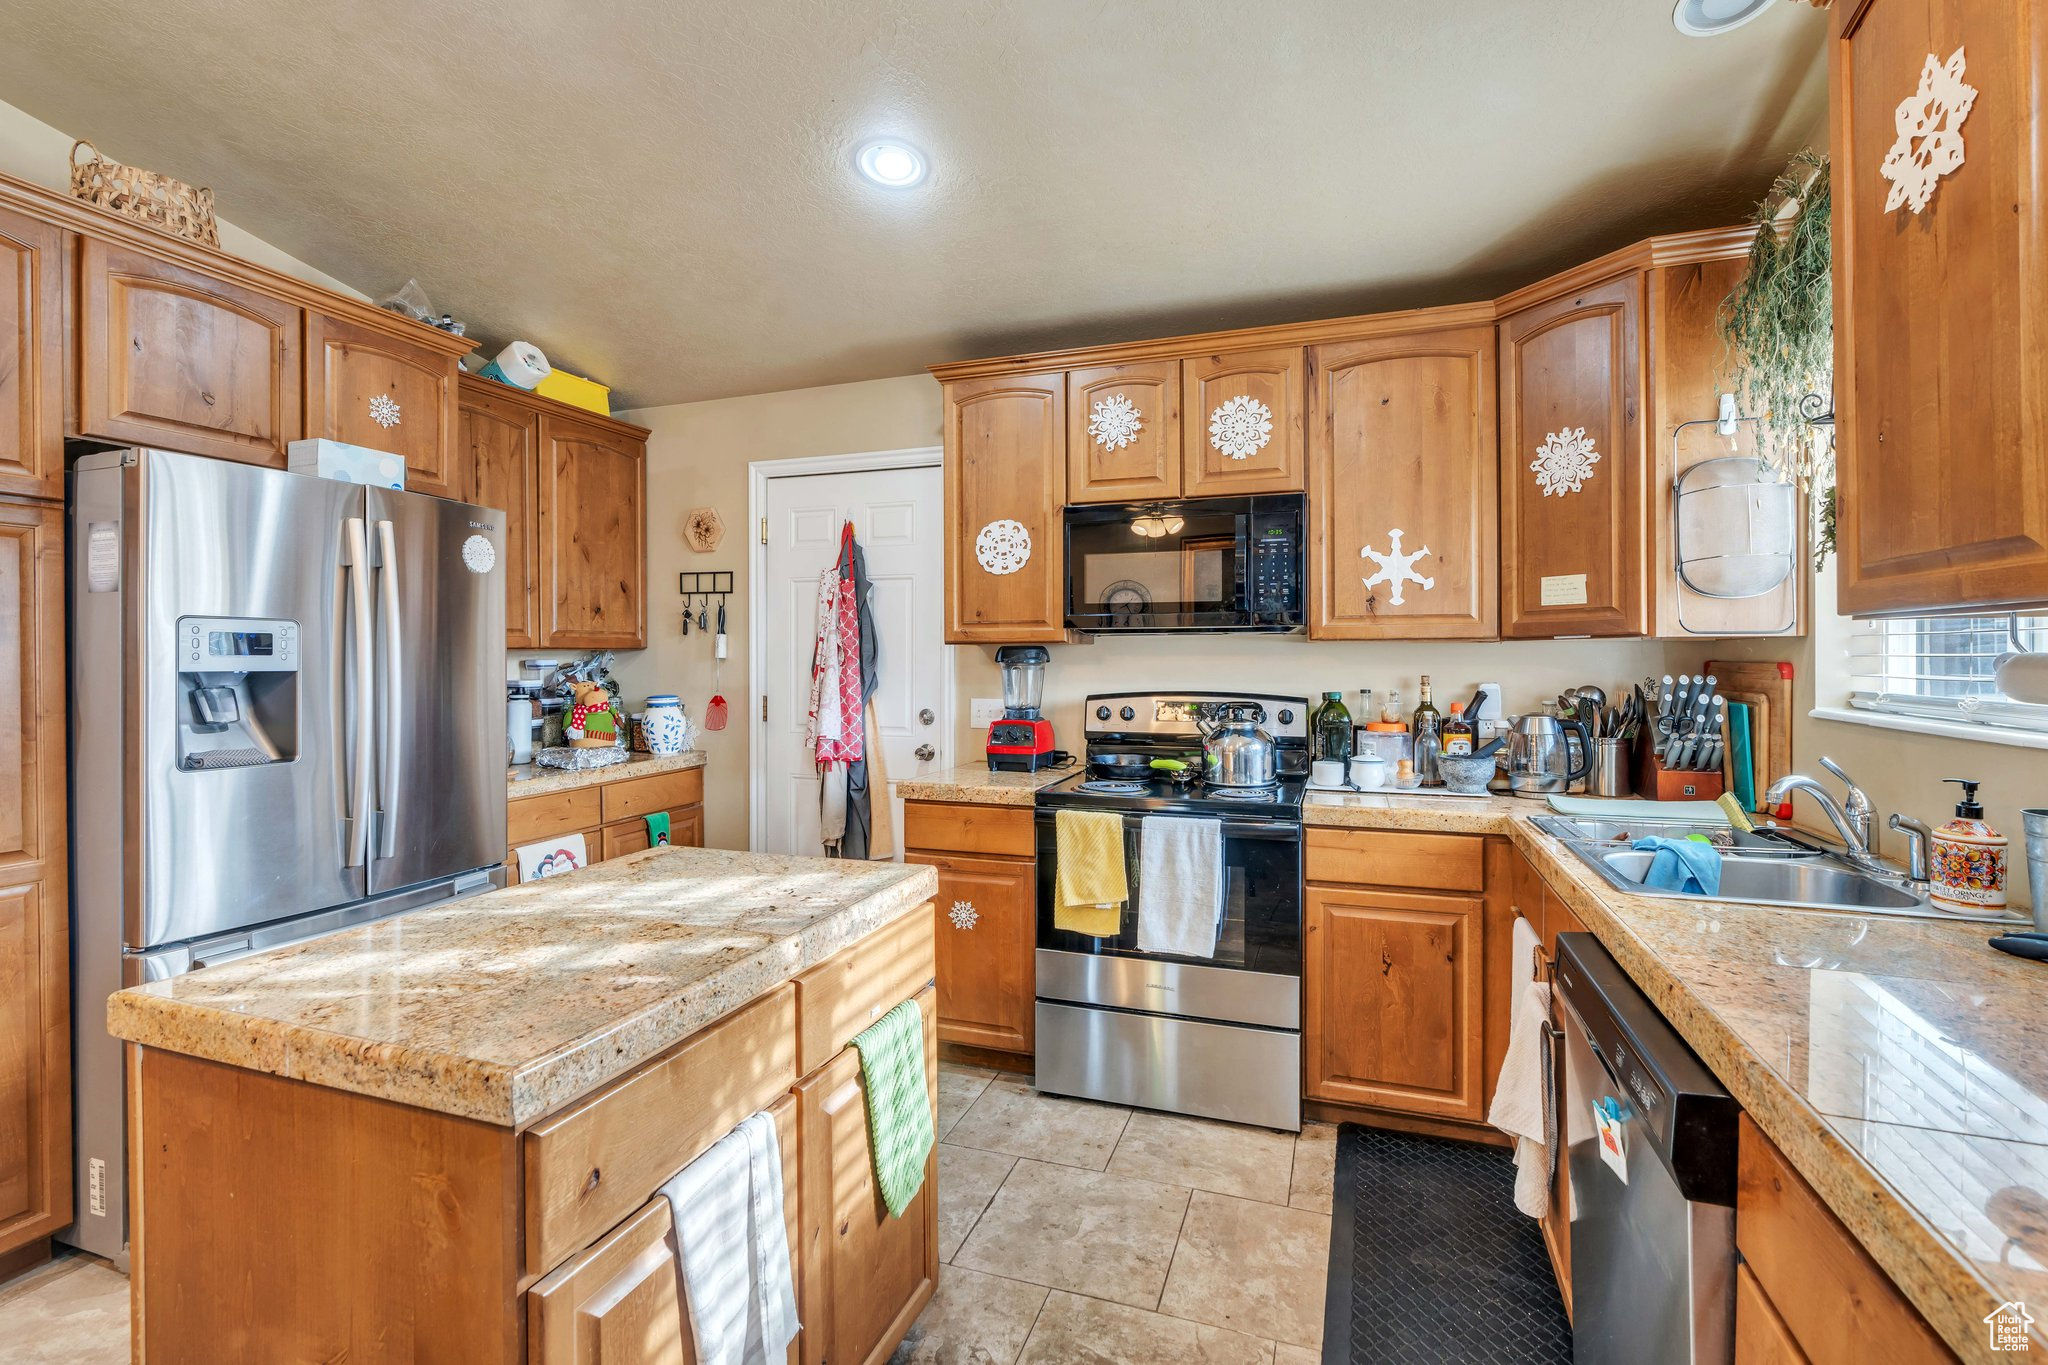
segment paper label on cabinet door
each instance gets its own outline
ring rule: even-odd
[[[91,594],[117,591],[120,584],[120,557],[119,524],[115,522],[93,522],[88,525],[86,561],[88,590]]]
[[[1628,1179],[1626,1162],[1625,1133],[1615,1101],[1604,1099],[1592,1105],[1600,1156],[1625,1185]]]
[[[1588,602],[1588,574],[1546,576],[1540,579],[1540,605],[1545,606],[1561,606],[1584,605]]]

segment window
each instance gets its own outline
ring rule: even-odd
[[[2048,732],[2048,706],[2013,701],[2000,694],[1993,676],[1997,658],[2013,650],[2015,638],[2026,651],[2048,651],[2048,616],[1948,616],[1851,622],[1847,648],[1851,706],[1857,709],[2000,727]]]

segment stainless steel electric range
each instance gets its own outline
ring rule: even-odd
[[[1175,692],[1092,696],[1085,708],[1086,761],[1083,770],[1036,795],[1037,880],[1036,1084],[1044,1091],[1288,1130],[1301,1127],[1302,803],[1309,760],[1307,702],[1304,698],[1235,693]],[[1214,957],[1196,958],[1146,952],[1136,947],[1144,819],[1152,814],[1216,819],[1221,827],[1224,900]],[[1058,863],[1056,813],[1063,808],[1110,810],[1123,814],[1129,898],[1116,936],[1093,937],[1058,929],[1053,918]],[[1277,781],[1258,788],[1216,786],[1201,781],[1202,720],[1226,705],[1243,702],[1262,708],[1261,725],[1277,744]],[[1146,767],[1153,757],[1180,760],[1189,766],[1179,778]]]

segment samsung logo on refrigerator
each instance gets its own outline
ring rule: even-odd
[[[475,521],[469,521],[465,524],[470,528],[488,531],[494,531],[498,529],[494,524]]]

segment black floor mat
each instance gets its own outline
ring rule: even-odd
[[[1538,1225],[1513,1205],[1514,1165],[1508,1149],[1344,1124],[1338,1134],[1331,1255],[1323,1353],[1324,1365],[1398,1365],[1463,1361],[1568,1365],[1572,1352],[1570,1329]]]

